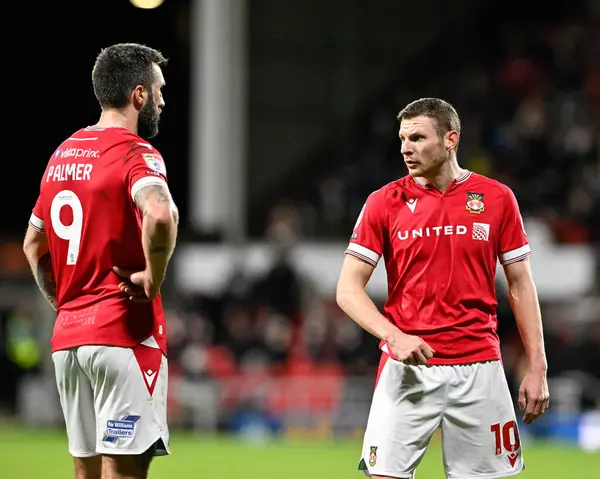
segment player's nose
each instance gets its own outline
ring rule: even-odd
[[[410,142],[403,142],[401,147],[401,151],[402,155],[406,156],[410,156],[413,152],[412,145],[411,147]]]

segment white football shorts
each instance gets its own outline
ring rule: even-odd
[[[66,426],[70,454],[75,457],[88,457],[100,454],[121,455],[139,455],[152,448],[154,455],[169,455],[169,433],[167,425],[166,408],[168,378],[166,358],[158,348],[141,345],[131,348],[89,345],[54,352],[52,356],[59,395]]]
[[[415,471],[424,455],[435,429],[441,428],[444,467],[447,479],[492,479],[518,475],[524,468],[514,408],[501,361],[492,361],[462,365],[434,366],[408,366],[383,354],[379,378],[375,389],[367,425],[359,468],[368,476],[375,475],[406,479],[413,479]]]

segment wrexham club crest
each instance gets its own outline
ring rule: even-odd
[[[376,465],[377,459],[377,451],[378,447],[376,446],[370,446],[369,463],[370,466],[372,467]]]
[[[467,194],[466,207],[467,211],[473,214],[480,214],[484,212],[485,208],[483,197],[483,194],[479,193],[468,192]]]

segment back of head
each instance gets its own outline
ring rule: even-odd
[[[129,96],[136,86],[141,85],[149,90],[154,80],[154,65],[162,66],[168,63],[166,59],[159,51],[143,45],[134,43],[121,43],[102,49],[96,59],[92,74],[92,81],[95,95],[103,109],[108,108],[120,109],[125,107],[129,100]]]
[[[437,134],[442,137],[450,131],[457,131],[460,135],[461,127],[460,119],[456,110],[450,103],[438,98],[422,98],[408,104],[398,115],[397,118],[400,122],[405,119],[411,119],[420,116],[424,116],[436,121]]]

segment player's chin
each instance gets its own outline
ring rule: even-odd
[[[423,168],[422,168],[418,166],[409,166],[407,165],[408,174],[413,177],[418,177],[422,176],[424,172]]]

